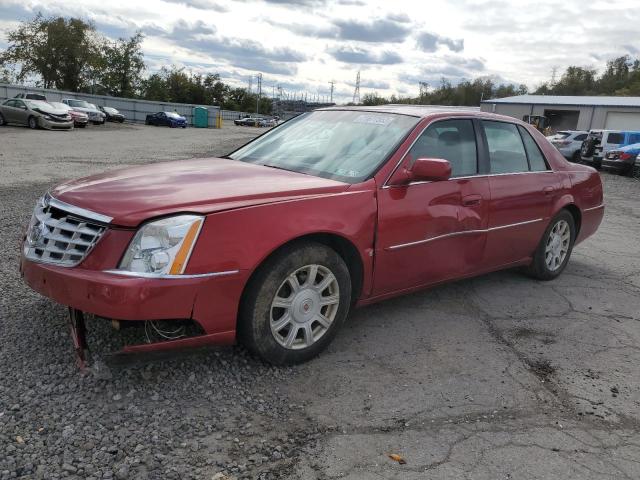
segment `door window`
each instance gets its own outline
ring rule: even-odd
[[[490,163],[490,172],[495,174],[525,172],[529,170],[527,159],[523,143],[516,125],[510,123],[490,121],[482,121],[487,141]]]
[[[518,125],[525,147],[525,148],[531,171],[544,171],[548,169],[545,159],[537,144],[526,129]]]
[[[624,139],[624,135],[621,133],[608,133],[607,139],[602,143],[611,144],[622,144]]]
[[[461,119],[439,121],[432,124],[421,134],[409,151],[411,163],[420,158],[437,158],[449,160],[452,171],[452,177],[475,175],[477,171],[477,152],[474,128],[471,120]]]
[[[587,134],[579,134],[581,135],[577,135],[574,139],[576,141],[582,141],[586,140],[587,136]]]
[[[636,133],[633,133],[629,135],[629,139],[628,144],[631,144],[640,143],[640,134]]]

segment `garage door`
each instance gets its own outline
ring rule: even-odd
[[[618,112],[608,112],[605,124],[605,129],[618,130],[633,130],[640,131],[640,113]]]

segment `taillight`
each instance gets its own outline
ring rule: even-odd
[[[625,161],[623,160],[627,160],[633,157],[632,156],[632,155],[628,153],[623,152],[619,154],[619,159]]]
[[[559,145],[563,146],[567,146],[571,144],[572,142],[569,140],[564,140],[559,142]]]

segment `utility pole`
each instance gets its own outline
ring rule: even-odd
[[[333,96],[335,81],[334,82],[333,80],[329,82],[330,86],[331,86],[330,91],[330,103],[333,103]]]
[[[256,106],[256,114],[260,113],[259,112],[259,102],[262,90],[262,73],[258,73],[256,76],[257,78],[257,82],[256,89],[257,87]]]
[[[353,96],[353,100],[352,103],[357,104],[361,103],[360,102],[360,71],[358,71],[357,74],[356,79],[356,83]]]

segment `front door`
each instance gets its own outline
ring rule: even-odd
[[[394,183],[394,174],[387,184],[378,188],[378,225],[373,295],[380,295],[435,283],[473,272],[479,268],[483,259],[488,218],[489,186],[487,176],[478,176],[477,126],[471,119],[448,119],[434,122],[419,136],[401,162],[400,168],[409,168],[416,158],[444,158],[450,162],[452,169],[452,178],[446,181],[416,182],[408,184]]]

